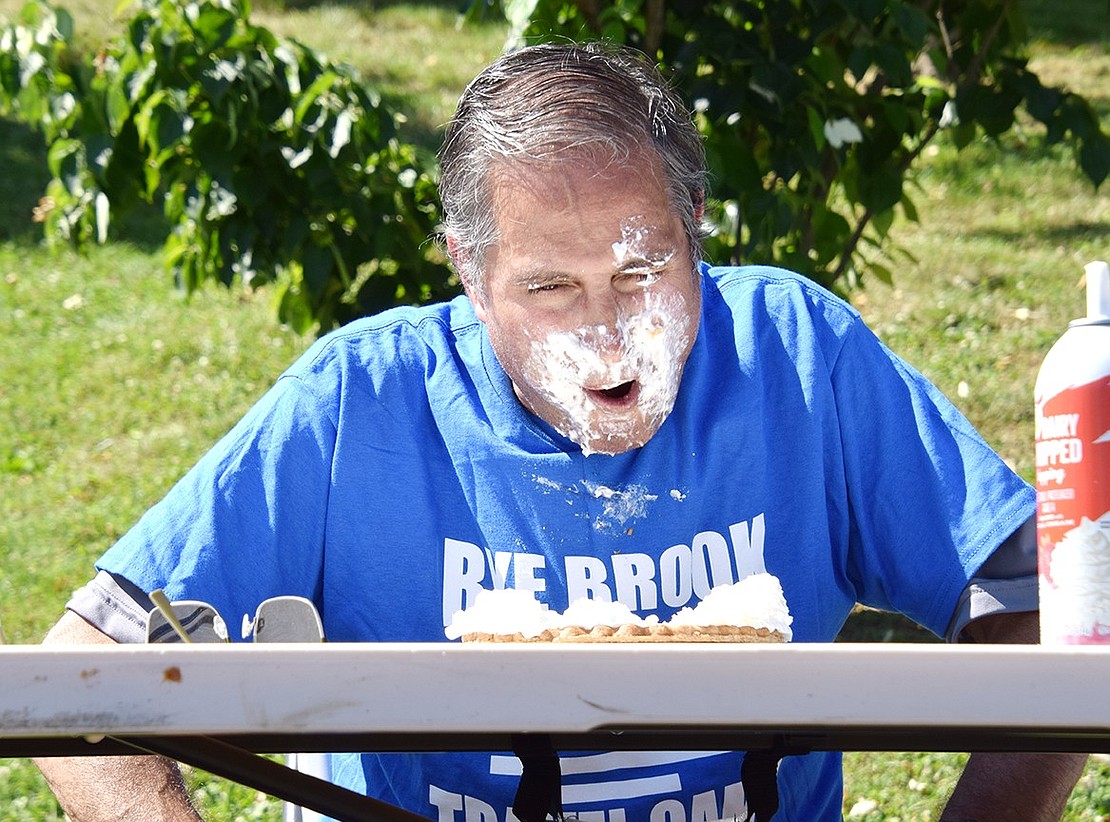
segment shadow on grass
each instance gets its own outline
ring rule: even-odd
[[[1045,247],[1047,245],[1069,247],[1078,242],[1088,242],[1095,241],[1106,236],[1107,228],[1105,222],[1079,221],[1070,224],[1043,226],[1031,232],[1024,230],[1006,230],[995,227],[978,229],[974,232],[976,236],[990,238],[1017,246]]]
[[[47,149],[42,135],[24,124],[7,118],[0,118],[0,164],[5,182],[4,196],[0,198],[0,241],[13,241],[29,244],[39,243],[43,237],[42,226],[34,221],[33,212],[46,191],[50,176],[47,160]],[[161,247],[170,229],[156,205],[144,205],[121,215],[113,214],[112,239],[126,241],[146,251],[155,251]]]
[[[941,641],[934,634],[899,614],[861,608],[857,608],[850,616],[837,638],[836,642],[900,642],[923,643]]]
[[[0,118],[0,163],[5,181],[4,196],[0,198],[0,241],[18,240],[31,242],[41,238],[41,227],[32,221],[33,210],[45,191],[49,178],[45,147],[41,136],[26,126],[5,118]]]
[[[1057,0],[1022,0],[1021,6],[1024,12],[1030,38],[1069,47],[1074,47],[1087,44],[1098,46],[1105,45],[1110,27],[1110,5],[1104,0],[1072,0],[1062,3]]]

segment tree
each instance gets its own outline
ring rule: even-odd
[[[124,33],[86,62],[69,49],[73,25],[67,13],[39,1],[27,4],[18,23],[0,34],[0,109],[44,130],[52,179],[36,213],[49,239],[85,244],[107,240],[110,217],[143,202],[161,202],[171,229],[163,248],[167,265],[188,292],[207,280],[276,285],[279,318],[299,331],[327,329],[393,304],[425,302],[457,292],[444,255],[429,240],[439,221],[432,155],[397,139],[394,114],[349,68],[330,63],[310,49],[250,23],[248,0],[143,0]]]
[[[994,139],[1013,128],[1020,108],[1045,125],[1047,142],[1070,142],[1082,172],[1097,188],[1110,172],[1110,141],[1091,106],[1079,95],[1041,85],[1021,50],[1028,39],[1017,0],[528,0],[505,0],[494,7],[511,23],[513,43],[598,38],[633,45],[657,59],[691,103],[707,147],[713,189],[708,216],[707,257],[717,262],[777,264],[797,270],[830,287],[858,282],[867,271],[889,282],[890,231],[897,209],[912,221],[918,219],[907,185],[922,151],[944,131],[962,148],[982,133]],[[475,16],[489,10],[478,0],[468,12]]]
[[[440,225],[433,156],[397,138],[394,115],[353,71],[249,22],[249,0],[140,0],[125,32],[90,59],[71,50],[72,22],[66,13],[40,0],[31,0],[17,22],[0,30],[0,115],[16,116],[44,131],[52,180],[36,212],[48,239],[84,245],[107,240],[111,216],[142,202],[161,202],[171,228],[164,244],[166,265],[190,292],[206,280],[276,285],[279,318],[300,331],[323,331],[394,304],[426,302],[458,293],[458,282],[432,237]],[[509,20],[513,42],[601,37],[635,46],[655,57],[688,97],[706,142],[714,195],[707,210],[707,257],[717,262],[780,264],[836,289],[870,274],[890,281],[891,227],[897,212],[917,219],[908,184],[923,149],[944,132],[961,148],[983,133],[994,139],[1014,127],[1019,108],[1046,126],[1045,140],[1070,144],[1081,170],[1097,188],[1110,173],[1110,139],[1083,97],[1041,84],[1021,51],[1027,37],[1017,0],[493,0],[472,0],[469,16],[496,10]]]

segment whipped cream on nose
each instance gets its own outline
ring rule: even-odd
[[[576,332],[566,332],[578,335],[578,343],[582,350],[589,350],[596,351],[599,358],[610,364],[622,361],[625,355],[625,343],[624,334],[619,325],[612,327],[601,324],[591,327],[583,328]]]

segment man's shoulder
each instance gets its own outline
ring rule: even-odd
[[[771,289],[787,293],[795,293],[802,294],[814,299],[828,300],[834,303],[843,303],[844,300],[814,280],[792,270],[770,265],[714,266],[703,262],[702,267],[703,274],[720,290],[735,291],[763,291]]]
[[[734,310],[756,304],[765,307],[770,318],[781,318],[799,310],[815,315],[823,315],[826,321],[838,326],[850,325],[859,320],[858,311],[847,301],[806,276],[790,270],[769,265],[713,266],[702,263],[702,272],[710,288],[718,293],[723,301]]]
[[[376,314],[355,320],[323,337],[321,341],[344,345],[381,344],[382,340],[389,339],[406,338],[410,335],[431,341],[448,338],[469,332],[479,325],[469,300],[463,295],[452,300],[417,306],[413,305],[393,307]]]
[[[347,367],[354,365],[361,370],[370,367],[382,368],[414,361],[423,361],[466,344],[478,334],[481,327],[468,300],[461,296],[450,301],[418,306],[399,306],[354,321],[321,337],[305,353],[294,367],[293,372],[307,373],[334,366]]]

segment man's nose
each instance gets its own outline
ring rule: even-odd
[[[604,360],[614,362],[621,360],[625,353],[625,345],[622,320],[623,316],[618,295],[606,293],[591,296],[584,324],[586,340]]]

